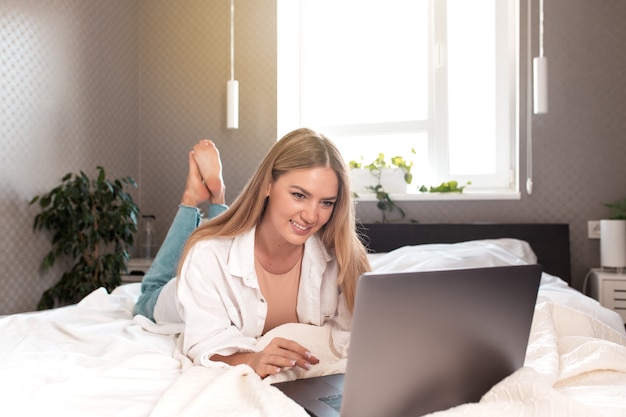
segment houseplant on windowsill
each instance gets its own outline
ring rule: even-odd
[[[353,160],[349,161],[351,172],[353,193],[355,197],[359,198],[359,193],[373,193],[377,201],[377,207],[382,213],[381,223],[400,222],[406,218],[406,212],[394,202],[390,195],[394,193],[406,193],[408,185],[412,184],[413,178],[411,170],[414,165],[414,161],[409,161],[401,156],[394,156],[388,162],[383,153],[379,153],[378,157],[371,162],[367,164]],[[440,193],[462,193],[466,186],[471,185],[470,181],[460,187],[457,180],[452,180],[447,182],[443,182],[438,186],[427,187],[423,185],[419,188],[419,192]],[[411,153],[416,154],[415,150],[411,148]],[[418,222],[412,218],[410,222]]]
[[[94,179],[90,179],[82,172],[78,175],[68,173],[62,179],[61,184],[47,193],[35,197],[30,201],[30,205],[37,203],[41,210],[34,218],[33,230],[46,230],[50,232],[52,248],[44,257],[42,265],[45,270],[51,268],[59,257],[70,257],[74,263],[70,271],[65,272],[57,283],[43,293],[38,305],[38,310],[75,303],[97,288],[104,287],[110,291],[121,283],[121,273],[125,267],[137,228],[137,215],[139,211],[132,198],[123,188],[128,185],[136,187],[135,181],[130,177],[112,180],[106,178],[104,168],[98,167],[98,176]]]
[[[413,161],[407,161],[403,156],[394,156],[388,162],[383,153],[379,153],[377,157],[372,161],[368,163],[363,162],[363,158],[361,158],[361,162],[353,160],[349,161],[349,165],[351,171],[353,190],[356,194],[375,192],[372,184],[380,185],[385,190],[390,193],[402,193],[406,192],[406,187],[412,183],[413,175],[412,177],[411,170],[413,166]],[[416,154],[412,148],[411,153]]]
[[[465,185],[459,186],[458,181],[452,180],[447,182],[443,182],[438,186],[433,186],[427,187],[423,184],[419,189],[420,192],[441,193],[462,193],[466,186],[471,185],[471,181],[468,181]]]
[[[353,160],[349,161],[353,184],[353,192],[356,198],[359,192],[374,193],[377,200],[377,208],[381,211],[382,217],[381,222],[386,223],[402,221],[407,215],[402,208],[396,205],[390,196],[390,193],[395,192],[402,193],[406,192],[406,187],[411,184],[413,177],[410,170],[413,166],[413,161],[407,161],[403,156],[393,156],[388,163],[383,153],[380,153],[373,161],[367,164]],[[397,213],[397,217],[393,218],[392,213]],[[411,153],[415,154],[415,150],[411,149]],[[373,184],[369,181],[373,180]]]

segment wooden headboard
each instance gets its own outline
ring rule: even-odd
[[[536,255],[545,272],[559,277],[565,281],[571,283],[570,249],[569,244],[569,224],[513,223],[506,224],[492,223],[442,224],[413,223],[409,224],[388,224],[372,223],[358,225],[359,231],[365,244],[371,252],[387,252],[402,246],[433,243],[454,243],[472,240],[504,238],[514,238],[528,242]]]

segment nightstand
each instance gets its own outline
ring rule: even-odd
[[[153,259],[139,258],[132,258],[128,260],[127,268],[127,272],[121,275],[122,284],[138,282],[142,281],[144,275],[146,274],[152,263]]]
[[[619,273],[612,271],[597,269],[592,269],[590,277],[590,295],[601,303],[602,305],[615,311],[620,315],[626,324],[626,272]]]

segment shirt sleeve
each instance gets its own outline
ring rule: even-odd
[[[339,299],[337,313],[333,319],[332,327],[331,331],[332,345],[337,355],[342,358],[346,358],[348,354],[350,338],[350,332],[352,324],[352,314],[348,308],[343,293],[339,293]]]
[[[237,352],[257,352],[255,335],[245,335],[241,330],[246,320],[239,305],[241,301],[243,288],[241,284],[237,285],[238,278],[228,276],[224,256],[219,256],[212,247],[201,242],[191,249],[184,262],[177,284],[177,305],[179,313],[185,324],[183,336],[183,351],[196,365],[209,366],[227,366],[223,363],[208,359],[215,354],[227,356]]]

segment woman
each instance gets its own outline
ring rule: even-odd
[[[357,235],[348,171],[336,147],[326,137],[307,129],[300,129],[288,134],[274,145],[244,189],[228,210],[202,225],[193,232],[185,245],[176,283],[177,310],[185,324],[183,350],[195,363],[203,366],[249,364],[262,378],[295,365],[306,369],[319,362],[306,348],[291,340],[276,337],[262,351],[256,348],[256,339],[273,328],[285,323],[299,322],[321,326],[328,321],[333,321],[333,343],[339,354],[345,355],[357,278],[369,268],[365,250]],[[212,177],[202,175],[206,182],[212,183]],[[169,290],[164,289],[161,298]]]

